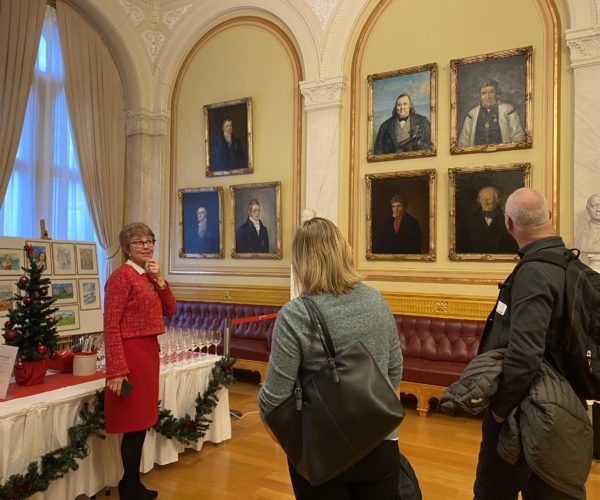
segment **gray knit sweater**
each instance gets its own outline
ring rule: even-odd
[[[310,296],[321,311],[329,330],[336,352],[341,352],[360,340],[370,352],[383,374],[387,376],[394,389],[398,387],[402,373],[402,356],[395,322],[388,306],[378,291],[362,283],[350,292],[340,295],[322,294]],[[322,367],[326,360],[322,345],[313,327],[307,311],[300,299],[294,299],[286,304],[280,311],[274,327],[271,351],[266,379],[259,392],[258,399],[259,409],[263,417],[291,395],[299,368],[301,368],[302,378],[307,380]],[[397,438],[396,430],[387,439]]]

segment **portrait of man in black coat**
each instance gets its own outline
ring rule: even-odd
[[[269,238],[267,229],[260,219],[261,209],[258,199],[254,198],[249,201],[247,212],[248,217],[244,223],[239,226],[236,231],[236,247],[235,249],[237,253],[269,253]]]
[[[374,253],[388,254],[416,254],[421,253],[421,229],[418,221],[406,211],[407,203],[405,196],[398,194],[391,198],[390,202],[391,208],[391,214],[382,224],[378,240],[374,241],[373,250]]]
[[[382,123],[377,134],[374,147],[374,154],[383,154],[398,153],[431,149],[431,126],[428,118],[415,112],[411,97],[408,94],[404,93],[398,96],[395,102],[391,117]]]
[[[210,167],[213,172],[220,172],[230,170],[243,169],[248,167],[248,157],[240,139],[233,132],[233,119],[228,116],[223,119],[222,123],[221,130],[211,142],[210,149]]]
[[[500,192],[497,187],[489,185],[479,189],[477,196],[477,206],[461,221],[457,221],[457,232],[456,249],[457,253],[506,254],[515,254],[518,249],[517,243],[508,232],[505,226],[504,212],[500,204]]]

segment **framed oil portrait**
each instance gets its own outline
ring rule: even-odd
[[[216,187],[181,189],[177,190],[180,201],[180,217],[182,232],[181,240],[182,246],[179,251],[179,256],[186,258],[224,258],[223,244],[224,240],[223,231],[223,187]]]
[[[6,280],[2,279],[0,282],[0,317],[7,316],[9,312],[13,307],[14,301],[14,297],[17,291],[17,287],[14,280]]]
[[[225,175],[253,173],[252,122],[252,101],[251,96],[239,99],[204,106],[206,157],[206,173],[207,177]]]
[[[234,244],[231,256],[235,258],[249,258],[278,259],[282,258],[281,243],[281,182],[276,182],[262,183],[230,186],[233,219],[232,224],[232,240]]]
[[[23,274],[22,266],[25,264],[24,257],[24,251],[20,249],[8,248],[0,248],[0,277],[10,275],[19,275]]]
[[[451,60],[450,65],[451,89],[451,137],[450,150],[452,154],[482,152],[523,148],[530,148],[532,144],[532,58],[533,48],[529,46],[481,55]]]
[[[78,305],[77,304],[73,305],[69,305],[61,306],[58,311],[53,314],[57,321],[56,326],[57,331],[75,330],[80,328],[80,319]]]
[[[74,249],[74,245],[71,243],[53,243],[52,255],[53,259],[54,275],[76,275],[76,267]]]
[[[49,242],[35,241],[26,241],[26,244],[30,244],[33,249],[33,255],[36,265],[40,269],[45,273],[52,274],[51,245]]]
[[[426,65],[371,75],[367,76],[369,93],[368,130],[368,144],[367,161],[383,161],[436,155],[436,106],[437,64],[431,63]]]
[[[101,305],[100,287],[98,278],[79,278],[78,280],[80,301],[79,302],[80,309],[83,310],[100,309]]]
[[[78,292],[77,281],[75,278],[69,279],[59,279],[53,278],[49,289],[51,296],[56,299],[55,305],[77,303],[78,301]]]
[[[75,243],[77,273],[84,275],[97,275],[98,273],[97,255],[96,250],[96,245],[92,243],[88,244],[84,243]]]
[[[515,190],[521,187],[530,187],[531,164],[526,163],[493,166],[449,168],[449,239],[449,260],[517,261],[518,244],[506,230],[504,222],[504,205],[507,197]]]
[[[371,260],[411,260],[432,261],[436,260],[435,247],[435,205],[436,173],[435,169],[378,174],[365,175],[367,194],[367,250],[366,259]]]

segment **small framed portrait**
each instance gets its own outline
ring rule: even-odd
[[[9,311],[13,308],[14,301],[14,297],[17,291],[16,283],[11,280],[6,280],[2,279],[0,282],[0,317],[7,316]]]
[[[179,251],[179,256],[186,258],[224,258],[223,241],[223,187],[216,187],[185,189],[177,190],[180,201],[180,218],[182,230],[182,246]]]
[[[79,300],[80,310],[100,309],[101,305],[100,287],[98,278],[79,278],[78,281],[80,302]]]
[[[26,243],[31,245],[33,249],[33,257],[35,261],[37,267],[43,272],[48,274],[52,274],[52,262],[50,252],[51,247],[49,243],[37,241],[26,241]]]
[[[77,273],[85,275],[97,275],[98,273],[97,255],[96,250],[96,244],[75,243],[76,257]]]
[[[57,321],[56,324],[57,331],[75,330],[80,328],[80,322],[79,309],[77,304],[73,305],[69,305],[61,306],[58,311],[53,314]]]
[[[22,266],[26,263],[24,262],[25,255],[23,250],[11,248],[0,248],[0,277],[8,275],[18,275],[23,274]]]
[[[456,168],[449,169],[449,255],[449,260],[517,261],[518,244],[506,230],[504,219],[504,205],[508,196],[515,190],[522,187],[530,187],[530,175],[531,165],[527,163],[491,166]]]
[[[54,303],[58,305],[63,304],[78,303],[78,292],[77,281],[75,278],[69,279],[55,279],[52,280],[50,287],[50,295],[57,300]]]
[[[367,161],[391,160],[426,156],[436,155],[436,100],[437,64],[433,63],[415,67],[367,76],[369,91],[368,133],[368,146]]]
[[[519,48],[464,58],[450,60],[451,94],[451,139],[450,150],[452,154],[482,152],[522,148],[531,148],[532,142],[532,46]]]
[[[232,226],[234,247],[231,255],[235,258],[263,258],[278,259],[282,258],[281,245],[281,182],[276,182],[255,184],[237,185],[230,186],[232,204],[233,222]]]
[[[53,261],[54,275],[76,275],[76,267],[74,249],[74,245],[71,243],[52,243],[53,250],[52,253]]]
[[[365,175],[367,194],[367,260],[413,260],[432,261],[436,260],[435,247],[435,189],[436,173],[435,169],[377,174]]]
[[[206,157],[206,173],[208,177],[221,175],[246,174],[253,173],[252,133],[252,97],[248,97],[204,106]]]

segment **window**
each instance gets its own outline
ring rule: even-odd
[[[45,219],[50,236],[54,239],[96,241],[101,284],[105,282],[105,255],[97,239],[86,201],[71,130],[64,87],[64,74],[55,9],[48,6],[42,31],[34,75],[16,159],[3,203],[0,209],[0,235],[35,238],[40,236],[39,219]]]

